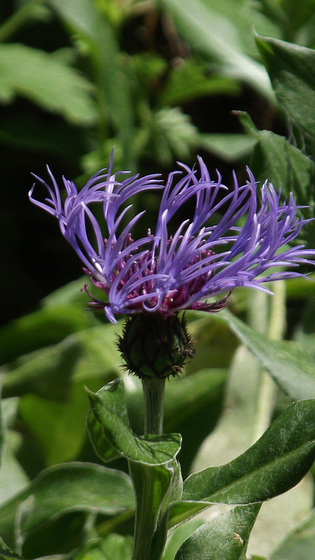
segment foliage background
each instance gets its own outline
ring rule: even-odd
[[[99,463],[86,436],[84,420],[88,406],[83,386],[97,390],[102,384],[122,375],[114,342],[118,328],[104,324],[103,317],[86,311],[86,297],[79,291],[83,283],[79,261],[60,235],[56,222],[28,203],[27,194],[32,182],[30,171],[45,177],[47,162],[58,178],[63,174],[81,186],[90,175],[106,165],[114,145],[116,168],[142,173],[174,170],[176,159],[192,165],[199,153],[213,172],[219,169],[226,184],[231,184],[233,168],[242,181],[248,163],[259,180],[269,179],[286,194],[292,189],[301,204],[310,204],[309,216],[313,213],[314,184],[315,92],[315,0],[192,0],[9,0],[0,4],[0,73],[1,214],[0,227],[1,297],[0,342],[5,422],[9,429],[2,472],[2,503],[24,488],[45,468],[71,461]],[[286,295],[279,289],[276,302],[239,290],[231,300],[231,311],[267,337],[292,339],[302,346],[286,348],[285,360],[288,370],[297,361],[298,375],[291,387],[274,366],[281,347],[272,346],[261,352],[258,342],[230,320],[189,315],[190,329],[198,343],[196,357],[187,369],[184,379],[170,382],[166,398],[166,429],[183,433],[182,465],[185,476],[194,468],[229,460],[254,441],[248,426],[256,424],[262,380],[261,364],[271,373],[284,392],[271,389],[266,424],[288,406],[290,400],[314,396],[314,285],[303,280],[288,282]],[[82,559],[87,552],[107,558],[107,550],[121,551],[121,558],[128,557],[132,510],[129,502],[109,511],[103,503],[97,512],[87,506],[75,514],[72,509],[55,505],[54,523],[47,524],[47,511],[38,523],[20,530],[19,550],[27,558],[69,553]],[[276,560],[311,560],[314,545],[313,482],[309,475],[291,498],[266,516],[270,525],[263,525],[255,551]],[[132,427],[140,434],[142,422],[141,391],[135,379],[126,377],[127,400]],[[113,528],[117,538],[92,553],[89,544],[93,536],[106,538]],[[305,531],[296,532],[281,549],[280,541],[309,514]],[[148,209],[148,224],[158,205],[155,197],[140,202]],[[311,224],[305,234],[308,244],[314,248],[314,228]],[[175,539],[164,560],[172,560],[179,545]],[[309,375],[301,390],[301,371]],[[12,548],[18,545],[8,536],[4,539]],[[278,510],[288,512],[282,524]],[[84,474],[95,480],[96,472]],[[267,547],[262,536],[268,531]]]

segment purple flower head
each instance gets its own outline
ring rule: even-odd
[[[91,296],[90,307],[104,308],[109,321],[116,322],[115,315],[157,311],[166,317],[183,309],[194,309],[214,312],[223,308],[229,295],[238,285],[267,290],[262,284],[270,281],[301,276],[296,270],[283,271],[282,267],[294,268],[315,259],[315,250],[308,250],[302,245],[288,246],[308,221],[297,216],[298,207],[292,194],[287,202],[281,202],[272,184],[266,182],[260,189],[260,204],[258,204],[257,184],[249,168],[246,184],[239,186],[235,174],[233,188],[229,189],[221,181],[220,175],[213,181],[202,159],[198,157],[199,169],[192,169],[180,163],[183,171],[171,172],[165,185],[159,175],[136,176],[119,179],[112,172],[113,156],[107,173],[103,170],[91,178],[79,193],[73,181],[62,178],[67,195],[63,204],[57,182],[48,167],[52,187],[41,178],[35,177],[49,191],[44,203],[34,198],[32,189],[29,196],[32,202],[58,218],[61,231],[83,262],[85,270],[94,284],[105,292],[105,302]],[[154,190],[163,191],[156,225],[139,238],[133,240],[133,231],[138,228],[145,212],[132,214],[133,205],[130,198],[134,195]],[[179,218],[187,201],[193,209],[192,216],[180,223]],[[98,212],[102,209],[102,220],[96,217],[95,208]]]

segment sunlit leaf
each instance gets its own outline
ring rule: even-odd
[[[250,533],[259,510],[261,504],[254,504],[247,506],[240,506],[236,507],[231,511],[217,516],[208,523],[204,524],[194,532],[192,536],[187,539],[180,548],[174,560],[196,560],[196,558],[202,558],[210,560],[240,560],[246,558],[246,550]]]
[[[280,388],[293,399],[298,399],[315,398],[315,366],[314,362],[303,347],[294,342],[284,341],[271,341],[265,336],[251,328],[232,314],[224,310],[218,319],[226,321],[235,333],[266,369]]]
[[[122,456],[132,461],[153,465],[161,465],[172,461],[180,450],[181,438],[179,434],[165,434],[161,436],[138,436],[131,431],[125,402],[123,381],[115,380],[105,386],[96,393],[88,392],[91,404],[91,410],[88,417],[88,427],[91,440],[97,453],[103,460],[107,461],[117,456]]]
[[[247,503],[265,500],[284,492],[296,484],[312,466],[315,456],[315,400],[305,400],[293,404],[277,419],[256,443],[241,455],[225,465],[217,467],[210,467],[198,473],[194,473],[184,482],[183,500],[190,500],[227,503]]]
[[[244,13],[245,3],[241,4],[225,0],[219,3],[214,1],[196,0],[163,0],[161,5],[172,13],[176,24],[180,32],[193,48],[207,56],[210,60],[219,62],[223,74],[240,80],[244,80],[260,92],[270,96],[270,87],[268,77],[262,65],[247,54],[249,45],[243,43],[244,37],[252,39],[253,29],[253,17]],[[252,44],[251,54],[256,50]]]
[[[1,75],[0,92],[0,100],[7,103],[13,100],[16,95],[26,97],[43,108],[54,113],[59,113],[71,122],[82,125],[89,125],[95,122],[96,116],[96,111],[91,95],[93,87],[83,76],[54,56],[43,51],[19,44],[0,44],[0,71]]]

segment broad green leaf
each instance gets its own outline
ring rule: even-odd
[[[28,487],[0,507],[0,532],[8,546],[14,546],[15,530],[25,537],[33,531],[52,522],[64,514],[75,511],[80,511],[100,513],[111,516],[133,507],[134,503],[134,498],[132,486],[129,477],[123,473],[94,464],[86,463],[68,463],[44,470]]]
[[[33,394],[24,395],[20,400],[19,415],[30,435],[35,441],[35,445],[40,446],[40,453],[45,466],[51,466],[63,462],[76,460],[80,454],[86,440],[86,425],[85,420],[88,407],[88,403],[83,382],[71,384],[67,391],[67,400],[62,402],[53,399],[43,398]],[[96,379],[94,384],[97,389],[100,384],[100,380]]]
[[[256,443],[241,455],[227,464],[217,467],[210,467],[188,477],[184,484],[183,501],[201,501],[227,503],[247,503],[267,500],[286,491],[298,483],[311,467],[315,457],[315,400],[305,400],[292,404],[270,427]]]
[[[206,560],[246,560],[246,550],[251,530],[253,526],[261,504],[253,504],[246,506],[237,506],[231,511],[217,516],[208,523],[204,524],[193,533],[183,544],[176,555],[175,560],[196,560],[196,558]]]
[[[0,354],[2,363],[7,363],[15,359],[21,355],[62,341],[67,336],[75,332],[86,329],[92,323],[91,318],[82,307],[81,309],[72,305],[66,304],[46,307],[35,312],[15,320],[4,326],[0,330]]]
[[[227,322],[235,333],[266,369],[280,388],[293,399],[300,399],[315,398],[315,364],[304,348],[296,343],[287,341],[271,341],[265,336],[252,329],[232,314],[224,310],[216,320],[223,320]]]
[[[20,448],[22,437],[11,429],[16,419],[18,411],[19,399],[15,398],[9,399],[3,399],[1,403],[2,429],[2,458],[0,473],[0,504],[2,503],[21,490],[29,483],[29,479],[15,456],[15,451]]]
[[[108,324],[78,332],[71,335],[58,344],[41,349],[22,356],[14,362],[0,368],[0,379],[4,396],[19,395],[31,392],[41,397],[66,401],[69,387],[74,379],[81,380],[98,377],[107,379],[118,373],[120,364],[119,355],[115,348],[115,339],[117,335],[117,326]]]
[[[138,436],[132,432],[130,428],[124,393],[124,386],[122,380],[115,380],[105,386],[96,393],[88,391],[91,405],[91,410],[88,416],[88,428],[90,437],[96,452],[103,460],[107,461],[117,456],[122,456],[134,462],[145,463],[149,465],[162,465],[171,461],[175,458],[180,449],[181,439],[180,434],[165,434],[161,436]]]
[[[0,44],[0,71],[1,75],[0,92],[0,100],[7,103],[13,100],[16,95],[24,96],[48,111],[61,114],[68,120],[73,123],[85,126],[94,123],[96,118],[96,111],[91,95],[93,87],[83,76],[53,55],[24,45],[12,44]]]
[[[86,276],[70,282],[52,292],[41,301],[43,307],[56,307],[67,305],[76,306],[81,309],[85,303],[86,305],[87,298],[86,294],[82,290],[82,288],[86,282]]]
[[[256,41],[264,63],[269,74],[276,95],[281,105],[295,124],[303,131],[315,139],[315,74],[314,70],[315,60],[315,51],[310,49],[286,42],[275,39],[263,37],[257,37]]]
[[[270,97],[271,93],[269,81],[266,73],[261,64],[249,56],[246,51],[250,49],[253,55],[256,47],[243,44],[245,38],[252,42],[253,32],[252,28],[253,24],[252,15],[244,13],[244,3],[240,4],[229,0],[224,0],[219,3],[212,0],[161,0],[161,4],[166,10],[170,11],[180,32],[193,48],[212,60],[219,63],[222,74],[245,81],[260,92]]]
[[[301,523],[276,550],[271,556],[271,560],[310,560],[314,557],[315,543],[315,513],[314,509],[310,516]]]
[[[74,560],[131,560],[133,544],[133,537],[125,536],[113,533],[109,535],[96,544],[92,546],[86,551],[80,553],[74,557]]]

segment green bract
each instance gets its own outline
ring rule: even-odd
[[[193,357],[194,351],[193,344],[187,331],[184,317],[180,319],[176,314],[169,317],[165,318],[157,313],[145,313],[127,317],[123,334],[119,339],[118,345],[127,369],[131,373],[136,375],[141,378],[148,377],[153,377],[164,378],[177,375],[181,370],[189,358]]]

